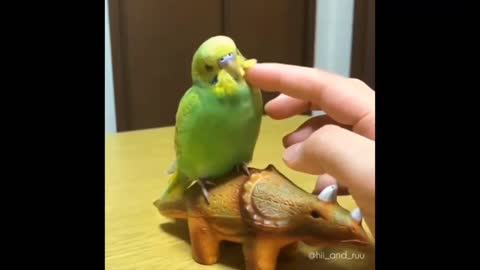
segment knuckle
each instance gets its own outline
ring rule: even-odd
[[[308,157],[313,155],[317,156],[322,155],[327,152],[331,147],[330,145],[335,141],[335,137],[340,131],[341,133],[342,128],[336,125],[332,124],[326,124],[313,133],[305,142],[304,152]]]
[[[325,125],[319,129],[318,128],[318,132],[317,136],[320,137],[317,139],[324,139],[322,140],[329,139],[330,139],[333,134],[334,136],[334,133],[338,133],[337,132],[342,129],[338,126],[333,124],[327,124]]]
[[[324,146],[329,144],[328,143],[331,139],[332,133],[336,131],[338,127],[334,125],[330,124],[327,124],[315,131],[305,142],[304,147],[304,151],[307,156],[318,155],[318,153],[323,153],[322,149],[326,147]]]

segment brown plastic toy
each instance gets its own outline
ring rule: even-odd
[[[298,241],[302,241],[308,245],[331,243],[357,243],[361,245],[370,245],[369,239],[361,225],[362,219],[359,209],[350,212],[342,207],[336,202],[337,186],[327,187],[317,196],[307,192],[297,186],[278,171],[272,164],[264,169],[249,168],[251,175],[247,176],[240,172],[233,172],[229,175],[215,181],[215,185],[209,189],[209,202],[205,200],[198,185],[193,185],[185,194],[183,199],[174,201],[166,201],[158,200],[153,203],[162,215],[170,218],[187,219],[192,248],[193,258],[197,263],[208,265],[215,264],[219,257],[219,248],[221,240],[242,243],[247,269],[275,269],[280,252],[291,253],[297,246]]]

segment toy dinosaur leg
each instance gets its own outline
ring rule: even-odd
[[[245,265],[247,270],[272,270],[276,269],[277,259],[281,246],[277,245],[280,243],[274,239],[264,238],[256,236],[256,239],[247,239],[243,244],[243,251],[245,258]]]
[[[197,263],[207,265],[215,264],[217,262],[219,255],[219,248],[220,242],[211,230],[208,224],[205,219],[200,218],[196,218],[188,217],[188,224],[190,237],[192,248],[192,252],[193,258]]]
[[[295,257],[296,254],[298,249],[298,242],[294,242],[296,243],[289,244],[281,249],[280,254],[280,256],[286,258],[286,259],[290,259],[294,257]]]

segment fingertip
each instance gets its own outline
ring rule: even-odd
[[[264,108],[265,112],[267,112],[270,116],[270,114],[272,110],[272,101],[274,100],[271,100],[267,102],[264,106]]]
[[[307,139],[312,132],[314,132],[314,131],[311,127],[307,126],[302,127],[301,125],[301,127],[294,131],[284,136],[283,141],[285,147],[289,147],[289,146],[294,144],[299,143]]]
[[[251,83],[254,82],[257,77],[258,69],[258,65],[260,64],[257,64],[245,70],[245,79]]]
[[[312,163],[311,159],[306,161],[304,151],[305,146],[303,142],[297,143],[290,146],[285,150],[282,158],[285,164],[290,168],[297,171],[306,173],[311,174],[320,174],[324,171],[319,167],[322,167]]]
[[[267,92],[277,92],[282,90],[282,82],[285,77],[289,77],[292,81],[292,70],[303,70],[303,67],[277,63],[259,63],[248,69],[248,70],[245,74],[245,79],[251,84]]]
[[[325,172],[321,163],[319,163],[316,157],[311,158],[311,154],[307,153],[313,150],[308,148],[311,146],[306,145],[305,141],[301,141],[303,142],[296,143],[287,147],[283,154],[282,158],[285,164],[290,168],[297,171],[305,173],[312,174],[316,175],[325,173]]]
[[[296,115],[304,113],[310,109],[310,103],[306,101],[298,99],[282,94],[281,94],[266,103],[264,108],[268,115],[275,119],[284,119]]]
[[[300,160],[302,144],[301,143],[297,143],[288,147],[285,151],[283,155],[283,160],[287,166],[293,169],[296,169],[299,158]]]
[[[271,106],[270,102],[266,104],[265,103],[264,109],[265,113],[270,117],[275,120],[280,120],[283,118],[278,117],[278,116],[275,111],[276,110],[272,109],[272,104]]]
[[[282,111],[283,108],[278,106],[276,103],[275,99],[270,101],[265,104],[264,109],[268,116],[269,116],[273,119],[277,120],[281,120],[287,118],[287,116]]]
[[[270,68],[268,63],[257,63],[246,71],[245,75],[245,79],[250,83],[257,87],[262,86],[264,82],[269,80],[269,74],[272,74],[269,70]],[[272,91],[269,89],[263,89],[261,90],[268,91]]]

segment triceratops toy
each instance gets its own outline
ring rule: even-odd
[[[282,251],[291,253],[299,241],[312,245],[330,243],[356,243],[369,246],[370,242],[361,225],[362,219],[359,209],[350,212],[342,207],[336,202],[337,186],[327,187],[317,196],[307,192],[297,186],[278,171],[272,164],[264,169],[249,168],[250,176],[237,172],[233,172],[221,179],[215,181],[215,186],[210,189],[208,203],[204,198],[198,185],[194,185],[187,191],[182,199],[166,201],[159,199],[153,203],[162,215],[170,218],[187,219],[194,260],[198,263],[206,265],[215,264],[219,257],[220,241],[230,241],[242,244],[247,269],[276,269],[277,258]]]

